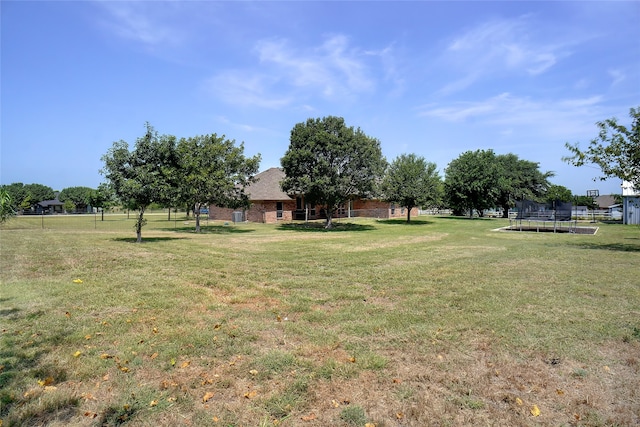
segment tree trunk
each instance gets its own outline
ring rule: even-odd
[[[142,243],[142,215],[144,215],[144,209],[140,209],[138,213],[138,218],[136,218],[136,242],[138,243]]]
[[[331,229],[333,228],[332,217],[331,213],[327,213],[327,216],[325,224],[325,229]]]
[[[142,241],[141,233],[142,227],[144,224],[144,217],[143,219],[144,211],[145,210],[142,206],[139,210],[138,216],[136,220],[136,227],[137,243],[141,243]]]
[[[411,217],[411,208],[413,208],[408,206],[407,209],[407,223],[410,223]]]
[[[196,203],[193,210],[194,214],[195,224],[195,233],[200,233],[201,230],[200,225],[200,203]]]
[[[509,210],[509,204],[504,204],[502,207],[503,211],[502,216],[502,218],[508,218]]]

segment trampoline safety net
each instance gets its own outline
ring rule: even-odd
[[[517,214],[516,219],[525,220],[539,220],[543,221],[547,220],[560,221],[570,221],[572,214],[572,204],[569,202],[556,201],[552,203],[539,203],[528,200],[522,200],[517,202],[516,201]]]

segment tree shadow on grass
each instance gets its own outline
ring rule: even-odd
[[[186,237],[144,237],[143,235],[141,243],[152,243],[164,241],[182,240]],[[137,243],[136,237],[126,238],[112,238],[113,241],[129,243]]]
[[[572,243],[571,245],[575,246],[582,249],[601,250],[606,250],[626,252],[640,252],[640,243],[612,243],[608,244],[593,242],[581,242],[579,243]],[[637,240],[639,239],[631,238],[628,240]]]
[[[256,231],[253,229],[248,229],[235,227],[227,225],[201,225],[199,234],[239,234],[250,233]],[[181,227],[173,228],[167,228],[161,229],[164,231],[172,231],[178,233],[188,233],[195,234],[195,224],[190,226]]]
[[[419,219],[413,219],[409,222],[406,221],[406,219],[396,219],[380,219],[376,221],[381,224],[390,225],[400,225],[415,226],[419,226],[433,224],[433,222],[431,221]]]
[[[458,220],[467,221],[471,220],[476,221],[492,221],[498,219],[503,219],[505,218],[500,218],[478,217],[473,217],[471,218],[467,216],[439,216],[437,217],[441,219],[452,220]]]
[[[325,228],[324,222],[312,222],[308,223],[291,223],[281,224],[278,228],[281,230],[304,232],[329,232],[364,231],[375,230],[374,226],[366,224],[358,224],[347,222],[333,222],[333,227],[329,229]]]
[[[21,311],[19,310],[21,309],[13,308],[8,308],[6,309],[2,308],[4,309],[0,309],[0,316],[2,317],[11,316]]]

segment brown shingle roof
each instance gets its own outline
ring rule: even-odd
[[[245,188],[245,193],[248,194],[251,201],[266,200],[274,201],[287,200],[292,200],[292,198],[287,194],[281,190],[280,183],[285,177],[284,171],[282,169],[274,167],[266,170],[256,175],[257,182],[253,183]]]
[[[613,195],[601,195],[595,199],[595,201],[599,208],[604,209],[610,206],[615,204],[615,199]]]

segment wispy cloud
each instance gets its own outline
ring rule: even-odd
[[[235,122],[230,119],[227,116],[219,115],[214,117],[217,122],[228,126],[234,129],[237,129],[246,132],[250,133],[270,131],[268,129],[248,124]]]
[[[533,100],[527,97],[518,97],[506,92],[480,101],[470,102],[457,102],[441,105],[430,104],[419,108],[419,116],[430,117],[453,123],[480,122],[485,126],[495,127],[497,132],[504,135],[512,133],[515,128],[521,132],[528,130],[532,132],[562,138],[572,138],[578,135],[593,133],[594,129],[594,123],[602,118],[601,96],[595,96],[584,98],[571,98],[556,100]]]
[[[140,43],[150,48],[161,45],[167,45],[174,46],[179,44],[184,40],[186,33],[174,24],[176,12],[181,8],[178,2],[148,2],[140,1],[134,2],[103,1],[95,3],[108,12],[107,17],[103,19],[102,24],[117,36],[135,42]]]
[[[440,89],[439,93],[447,94],[463,90],[484,78],[509,73],[514,73],[534,76],[544,73],[553,67],[561,59],[570,54],[565,43],[547,43],[534,37],[540,31],[535,31],[529,17],[524,16],[513,19],[507,20],[493,20],[477,26],[453,38],[443,54],[441,61],[451,68],[452,73],[463,75]]]
[[[481,74],[478,72],[471,71],[463,77],[453,81],[447,84],[438,90],[438,94],[443,95],[447,95],[461,91],[469,87],[479,79]]]
[[[622,70],[616,69],[611,69],[607,71],[612,80],[611,85],[613,86],[618,84],[626,79],[626,75]]]
[[[311,49],[294,48],[287,40],[280,39],[259,41],[256,45],[256,50],[261,64],[273,66],[272,71],[290,80],[295,86],[308,88],[321,93],[326,97],[370,91],[375,85],[373,78],[369,76],[363,53],[349,46],[348,38],[342,35],[328,37],[322,45]]]
[[[271,90],[272,86],[276,83],[272,77],[262,74],[251,73],[241,70],[229,70],[220,73],[204,82],[204,90],[230,104],[240,105],[244,107],[257,107],[275,109],[288,105],[292,102],[292,98],[288,96],[277,95]]]
[[[394,42],[380,50],[370,50],[365,52],[365,54],[379,59],[381,64],[381,68],[385,81],[390,83],[391,85],[389,95],[396,97],[402,95],[406,88],[406,81],[398,64],[397,54]]]
[[[295,101],[303,103],[318,97],[330,101],[347,101],[356,99],[359,95],[375,91],[379,82],[374,75],[371,59],[380,60],[380,56],[373,55],[350,45],[349,39],[343,35],[334,35],[326,38],[320,45],[309,47],[296,46],[291,40],[279,38],[263,39],[255,43],[253,51],[257,62],[253,67],[234,71],[226,70],[218,73],[208,81],[207,86],[211,88],[227,102],[238,105],[253,105],[272,108],[282,107]],[[304,108],[315,108],[308,104]]]

